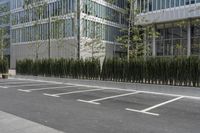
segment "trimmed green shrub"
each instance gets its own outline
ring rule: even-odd
[[[33,75],[38,76],[36,75],[45,76],[63,77],[72,78],[80,78],[85,79],[83,78],[90,79],[98,79],[101,71],[100,66],[100,61],[96,59],[85,60],[85,61],[81,59],[82,60],[66,59],[47,59],[35,60],[35,61],[28,59],[23,60],[17,61],[16,66],[16,70],[18,74],[27,75]]]
[[[0,73],[3,74],[4,73],[8,73],[8,64],[7,60],[0,60]]]
[[[116,59],[118,58],[110,59],[105,59],[101,67],[100,61],[97,59],[88,59],[84,60],[82,59],[78,60],[70,59],[44,59],[35,61],[27,59],[21,61],[17,61],[17,67],[16,69],[18,74],[27,75],[32,75],[49,76],[69,78],[84,79],[96,79],[113,81],[122,82],[145,83],[152,84],[175,85],[184,86],[189,86],[200,87],[200,59],[197,57],[177,57],[171,58],[167,57],[165,58],[157,57],[155,58],[139,58],[130,60],[129,62],[123,59]],[[0,63],[1,67],[2,65],[1,61]],[[5,68],[0,71],[5,69]]]

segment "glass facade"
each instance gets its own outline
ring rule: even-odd
[[[76,0],[58,0],[50,2],[46,5],[41,7],[42,9],[39,15],[37,13],[38,7],[33,8],[24,10],[17,10],[22,8],[24,4],[22,0],[13,0],[11,5],[13,12],[11,18],[12,30],[11,39],[12,37],[12,43],[28,42],[32,41],[41,40],[48,40],[48,29],[49,25],[48,21],[47,21],[49,17],[54,18],[58,18],[65,22],[61,24],[62,29],[57,32],[57,27],[53,21],[51,24],[51,38],[56,39],[57,37],[61,37],[65,38],[70,37],[75,37],[77,29],[76,24],[78,24],[76,17],[76,10],[77,6],[76,4]],[[116,25],[126,25],[126,17],[124,12],[122,11],[125,6],[127,6],[127,0],[115,0],[112,4],[103,4],[97,1],[89,0],[82,0],[81,3],[83,3],[83,7],[80,7],[81,13],[87,16],[87,17],[81,18],[81,26],[83,30],[84,29],[81,33],[81,37],[87,37],[91,38],[99,36],[102,40],[111,41],[111,42],[115,41],[117,36],[121,34],[121,29]],[[88,20],[88,16],[92,16],[108,22],[106,23],[97,22],[92,20]],[[35,22],[39,22],[36,27],[34,24]],[[32,25],[23,26],[25,24],[29,24],[32,23]],[[38,35],[35,33],[39,31]]]
[[[194,20],[192,21],[191,32],[191,54],[194,55],[198,55],[199,57],[200,53],[200,19],[196,19],[198,20]]]
[[[83,21],[83,30],[82,37],[93,38],[97,38],[99,39],[113,42],[114,41],[118,38],[117,37],[122,35],[121,29],[118,27],[111,26],[107,25],[92,21],[85,19],[81,20]]]
[[[73,0],[56,0],[58,1],[51,2],[44,6],[32,8],[30,9],[16,11],[16,12],[12,13],[11,18],[11,22],[12,26],[13,26],[24,25],[18,28],[13,28],[11,33],[12,43],[28,42],[32,41],[41,40],[47,40],[48,38],[49,30],[48,32],[49,23],[50,22],[46,21],[49,17],[54,18],[52,17],[57,17],[64,16],[68,14],[74,13],[76,8],[75,7],[75,1]],[[74,26],[75,22],[73,17],[65,19],[63,18],[58,18],[61,23],[56,22],[52,21],[51,24],[51,39],[71,37],[74,36]],[[19,9],[23,7],[24,3],[23,4],[23,0],[13,0],[11,6],[13,11],[19,8]],[[32,22],[33,23],[29,26],[24,26],[25,23],[26,24],[30,22]],[[39,8],[41,8],[39,15],[38,13],[37,13]],[[62,29],[58,29],[58,27],[62,27]],[[60,25],[62,26],[58,26],[58,24]]]
[[[44,7],[42,7],[42,12],[40,16],[37,15],[36,12],[37,9],[35,8],[24,10],[13,13],[12,14],[12,25],[15,25],[29,22],[38,20],[39,19],[47,19],[50,15],[50,17],[54,17],[62,15],[64,15],[75,12],[75,1],[73,0],[60,0],[50,3]],[[11,5],[15,7],[14,9],[18,7],[19,8],[23,6],[23,2],[20,2],[19,7],[16,5],[19,5],[15,2],[22,1],[23,0],[13,0],[16,1]]]
[[[48,38],[48,29],[49,25],[48,23],[44,23],[42,24],[35,25],[31,26],[27,26],[22,28],[17,28],[13,29],[11,34],[12,42],[13,43],[27,42],[41,40],[47,40]],[[74,35],[74,19],[67,19],[57,23],[59,22],[52,22],[51,25],[51,39],[64,38],[69,37],[73,37]]]
[[[176,23],[174,23],[160,24],[156,26],[156,30],[159,34],[159,35],[156,39],[156,55],[159,56],[170,56],[183,55],[187,55],[187,29],[186,25],[179,25]]]
[[[90,0],[83,0],[84,5],[83,8],[82,12],[88,15],[90,15],[106,20],[114,22],[120,24],[126,24],[126,17],[125,13],[123,13],[119,11],[108,6],[106,6],[102,5],[97,2]],[[126,2],[125,0],[121,0],[120,4],[121,3],[123,6],[127,3]]]
[[[137,0],[137,8],[139,9],[140,13],[152,12],[153,11],[164,9],[172,8],[182,6],[193,4],[200,3],[200,0]]]

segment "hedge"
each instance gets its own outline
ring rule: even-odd
[[[7,60],[0,60],[0,72],[1,74],[8,73],[8,64]]]
[[[16,66],[16,71],[18,74],[27,75],[32,75],[39,76],[37,75],[44,76],[50,76],[67,78],[71,78],[88,79],[98,79],[100,74],[100,61],[96,59],[86,60],[85,61],[81,59],[82,60],[66,59],[50,59],[34,60],[27,59],[23,60],[17,61]]]
[[[141,58],[133,59],[128,62],[128,61],[121,59],[105,59],[101,67],[100,61],[96,59],[87,60],[61,59],[47,59],[39,60],[35,61],[26,59],[21,61],[17,61],[17,73],[24,75],[31,75],[50,76],[67,78],[86,79],[96,79],[114,81],[121,82],[144,83],[152,84],[173,85],[185,86],[189,86],[200,87],[200,59],[197,57],[182,57],[166,58],[148,58],[147,59]]]

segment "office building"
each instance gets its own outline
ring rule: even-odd
[[[156,32],[159,33],[159,36],[154,36],[152,40],[151,38],[148,42],[151,47],[153,56],[176,56],[180,55],[183,56],[200,55],[200,0],[137,0],[135,5],[139,12],[139,18],[147,20],[139,22],[143,25],[152,25]]]
[[[45,0],[41,4],[42,0],[31,1],[39,3],[30,6],[26,6],[24,0],[11,0],[11,67],[15,69],[15,64],[16,60],[20,60],[26,58],[34,59],[37,58],[81,58],[100,57],[104,58],[105,56],[110,57],[117,55],[123,54],[123,51],[121,54],[121,47],[116,40],[118,35],[119,37],[122,33],[121,29],[126,28],[126,13],[125,9],[127,6],[127,0],[115,0],[111,3],[107,0]],[[40,6],[42,7],[39,9],[40,13],[38,16],[38,7]]]

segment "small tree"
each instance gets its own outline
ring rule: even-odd
[[[34,33],[33,34],[35,35],[31,35],[31,39],[35,41],[35,47],[32,46],[32,45],[29,47],[34,48],[35,58],[38,59],[40,49],[44,42],[40,39],[41,35],[37,33],[40,33],[40,31],[39,27],[42,23],[41,19],[42,19],[43,14],[45,10],[46,8],[47,10],[48,5],[46,0],[35,1],[29,0],[24,0],[24,4],[23,6],[24,10],[32,10],[32,14],[34,14],[33,23],[34,23],[33,28]],[[50,26],[49,26],[48,29],[49,33],[48,32],[48,37],[50,37]],[[51,25],[51,23],[49,20],[49,25],[50,25]],[[49,16],[50,18],[50,14],[49,12]],[[24,17],[26,17],[25,15]],[[29,32],[28,34],[30,34]]]
[[[8,46],[8,44],[4,43],[4,40],[6,33],[4,28],[0,28],[0,45],[1,43],[0,47],[1,59],[2,61],[4,58],[4,52],[5,48],[9,47]]]
[[[1,26],[0,29],[0,53],[2,61],[4,58],[4,53],[5,49],[9,47],[9,45],[6,41],[6,39],[8,35],[8,31],[7,31],[5,26]],[[0,8],[0,12],[5,14],[2,16],[1,15],[1,20],[2,24],[9,24],[10,16],[9,18],[10,14],[9,9],[6,8],[8,7],[2,6]]]
[[[87,26],[81,30],[84,30],[81,32],[87,32],[90,34],[87,37],[85,36],[83,44],[84,47],[89,49],[90,51],[91,49],[91,58],[95,58],[95,54],[100,54],[105,47],[104,43],[102,39],[101,33],[105,31],[105,28],[99,23],[94,21],[94,23],[93,21],[89,27]],[[81,9],[81,12],[83,12],[88,15],[92,15],[93,13],[96,14],[96,11],[94,11],[94,8],[89,2],[85,1],[83,7],[83,9]],[[103,56],[99,55],[96,57],[100,58]],[[86,19],[88,18],[84,17],[85,20],[88,20]],[[114,0],[112,0],[107,1],[110,2]]]
[[[149,55],[151,55],[150,49],[150,45],[148,45],[148,39],[153,39],[151,38],[160,35],[154,30],[153,25],[141,25],[140,22],[147,22],[147,20],[143,17],[138,17],[139,13],[139,10],[134,8],[136,7],[135,6],[136,0],[129,0],[129,8],[127,9],[127,13],[129,16],[127,22],[128,20],[129,26],[128,24],[128,29],[123,29],[122,32],[124,32],[125,35],[117,38],[117,41],[123,44],[124,44],[125,48],[127,48],[127,60],[131,59],[129,58],[134,58],[143,56],[145,57]]]

